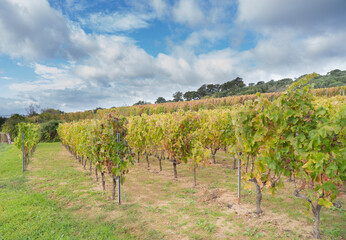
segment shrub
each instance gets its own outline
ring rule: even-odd
[[[45,142],[56,142],[60,140],[57,131],[57,129],[59,125],[62,121],[58,120],[51,120],[41,124],[39,131],[41,136],[40,141]]]

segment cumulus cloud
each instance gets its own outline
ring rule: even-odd
[[[0,52],[8,55],[14,58],[38,59],[62,57],[71,57],[76,58],[83,57],[83,54],[76,43],[71,38],[73,29],[59,11],[52,9],[47,1],[43,0],[22,1],[18,0],[4,0],[0,2]]]
[[[336,68],[345,69],[346,57],[346,35],[343,26],[336,22],[344,19],[337,8],[328,6],[321,1],[317,0],[315,5],[308,1],[314,14],[299,15],[308,9],[303,0],[292,2],[303,9],[294,8],[290,5],[291,1],[280,1],[284,7],[273,1],[267,0],[261,1],[263,6],[256,1],[240,0],[237,18],[233,24],[227,23],[227,17],[231,18],[235,16],[232,2],[198,1],[191,0],[180,1],[173,5],[163,0],[148,0],[151,10],[142,14],[122,13],[95,13],[91,19],[83,23],[89,28],[98,30],[87,34],[78,23],[70,21],[58,11],[50,7],[47,1],[43,0],[22,1],[18,0],[2,0],[0,4],[0,53],[16,58],[28,58],[37,77],[35,80],[10,84],[9,89],[18,95],[10,99],[0,98],[0,113],[23,109],[31,103],[39,104],[42,108],[52,107],[67,111],[74,111],[102,107],[130,105],[139,100],[154,101],[160,96],[170,99],[175,91],[193,90],[206,83],[222,83],[240,76],[247,83],[287,77],[297,77],[305,73],[314,71],[324,73]],[[135,40],[123,35],[113,34],[117,32],[149,27],[151,19],[155,14],[159,18],[172,17],[174,21],[189,26],[190,31],[183,40],[171,43],[169,52],[152,56],[136,44]],[[239,35],[246,31],[251,31],[258,36],[256,45],[252,48],[240,51],[229,46],[219,50],[210,50],[214,44],[221,40],[233,38],[235,32]],[[327,29],[323,31],[311,30],[314,20],[320,13],[323,19],[316,22]],[[55,64],[36,60],[56,57],[64,60]],[[343,7],[343,3],[333,0],[331,2]],[[198,47],[208,49],[208,51],[197,51]],[[297,16],[293,14],[295,9]]]
[[[23,104],[25,104],[29,105],[30,103],[26,102],[28,103],[23,102],[23,99],[13,98],[8,98],[0,97],[0,116],[4,116],[8,117],[12,114],[17,113],[24,113],[24,109]]]
[[[346,37],[345,33],[346,27],[343,23],[346,22],[346,16],[344,12],[346,8],[346,2],[342,0],[333,0],[329,1],[319,0],[311,0],[303,1],[295,0],[291,1],[279,0],[266,0],[262,1],[248,0],[239,0],[238,13],[236,21],[239,27],[254,31],[258,36],[258,40],[257,44],[254,48],[247,51],[249,57],[248,62],[252,61],[257,70],[253,69],[255,73],[261,70],[267,76],[293,77],[305,73],[315,71],[323,74],[335,68],[346,68],[346,53],[345,46],[341,43],[346,41]]]
[[[204,28],[200,30],[194,31],[187,36],[187,38],[177,47],[179,48],[183,47],[184,48],[196,50],[201,50],[205,52],[206,49],[213,48],[214,44],[219,41],[224,39],[228,34],[228,30],[222,27],[217,27],[215,28]]]
[[[197,1],[193,0],[181,0],[175,4],[173,11],[174,19],[178,22],[184,24],[188,24],[191,26],[195,26],[199,25],[203,23],[205,19],[204,16],[202,9],[199,6]]]
[[[39,64],[35,64],[34,70],[38,77],[38,80],[30,82],[18,83],[14,83],[9,86],[9,90],[10,89],[14,91],[25,92],[30,92],[35,91],[40,94],[43,94],[44,91],[52,89],[59,90],[72,89],[76,89],[80,88],[84,85],[81,80],[73,76],[70,71],[70,67],[64,68],[51,67],[49,66]]]
[[[158,18],[162,18],[168,15],[169,15],[169,4],[164,0],[151,0],[150,3],[151,6],[158,17]]]
[[[327,1],[323,0],[307,0],[303,1],[297,0],[265,0],[261,1],[251,0],[239,0],[238,12],[238,16],[237,20],[238,24],[244,24],[250,26],[255,30],[260,31],[266,31],[279,30],[283,28],[294,28],[296,32],[299,31],[304,34],[317,33],[333,30],[336,30],[340,28],[345,29],[346,16],[345,12],[346,8],[346,1],[342,0],[331,0]]]
[[[156,59],[134,45],[128,45],[102,37],[97,38],[102,49],[98,54],[81,64],[64,68],[54,67],[38,64],[34,66],[35,72],[38,76],[38,80],[30,82],[10,84],[10,89],[35,97],[36,101],[46,105],[41,107],[52,106],[66,111],[79,110],[101,106],[107,107],[131,104],[142,99],[154,102],[159,95],[170,99],[173,92],[181,90],[182,86],[189,88],[200,85],[206,82],[225,82],[235,73],[230,58],[235,53],[230,50],[219,51],[197,56],[192,59],[187,59],[177,56],[173,57],[165,54],[159,54]],[[103,56],[108,52],[107,57]],[[28,100],[27,104],[32,103]]]

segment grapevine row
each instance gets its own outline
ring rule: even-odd
[[[123,177],[128,171],[129,163],[132,163],[132,158],[130,149],[125,139],[127,132],[125,125],[127,120],[123,117],[117,117],[109,114],[100,120],[85,120],[77,122],[61,124],[58,129],[58,132],[62,142],[75,157],[82,163],[85,169],[88,160],[90,167],[90,175],[92,172],[92,166],[94,166],[96,178],[98,179],[98,171],[101,175],[103,188],[105,191],[105,174],[109,174],[113,180],[112,199],[115,200],[115,195],[116,181],[123,183],[125,178]]]
[[[18,148],[22,151],[23,159],[23,171],[25,171],[29,163],[29,159],[30,155],[32,155],[35,149],[35,147],[39,141],[40,137],[38,133],[38,128],[39,128],[37,124],[20,122],[18,125],[18,135],[14,142],[17,148]]]
[[[122,120],[121,125],[124,140],[123,145],[128,157],[131,151],[139,156],[141,154],[146,156],[148,167],[150,167],[148,157],[151,153],[158,158],[161,170],[161,160],[166,158],[172,162],[175,178],[177,178],[177,165],[183,163],[189,164],[194,170],[194,175],[196,180],[196,168],[202,164],[207,165],[210,154],[215,162],[215,154],[219,149],[224,148],[235,157],[242,158],[243,180],[246,188],[251,187],[252,182],[256,188],[256,210],[258,214],[262,213],[261,204],[263,190],[267,189],[272,194],[283,185],[283,176],[288,177],[294,180],[295,188],[294,195],[307,200],[312,211],[315,221],[313,230],[316,238],[320,236],[319,225],[321,208],[336,206],[335,199],[338,195],[345,179],[346,139],[345,125],[346,113],[345,97],[321,98],[316,98],[311,87],[307,83],[313,74],[291,85],[287,91],[274,99],[269,99],[260,95],[254,100],[222,109],[191,111],[178,110],[177,112],[135,116]],[[61,125],[58,130],[62,141],[78,156],[90,159],[103,172],[111,166],[111,172],[119,172],[117,157],[114,153],[119,151],[114,137],[117,132],[102,120],[90,120]],[[112,115],[106,115],[108,120],[117,122]]]

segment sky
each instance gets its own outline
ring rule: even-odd
[[[29,105],[36,105],[42,109],[53,108],[67,112],[82,111],[99,107],[105,108],[131,105],[140,100],[154,102],[159,96],[170,100],[175,92],[196,90],[203,84],[223,83],[241,76],[246,84],[261,81],[279,80],[286,77],[295,78],[307,73],[315,72],[323,74],[335,69],[346,70],[346,0],[338,0],[163,0],[0,0],[0,115],[8,115],[16,113],[25,114]]]

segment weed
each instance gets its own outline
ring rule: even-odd
[[[166,212],[163,208],[159,207],[157,207],[147,206],[146,209],[147,211],[155,213],[159,213]]]
[[[211,183],[208,188],[209,189],[214,189],[219,187],[220,185],[220,183],[214,182],[215,183]]]
[[[149,181],[144,182],[144,184],[152,184],[156,181],[152,180],[147,180]]]
[[[196,222],[195,224],[202,229],[209,233],[212,233],[216,231],[216,228],[214,224],[207,222],[209,221],[203,218],[199,218]]]
[[[183,189],[182,192],[187,193],[194,194],[198,191],[196,189],[192,188],[185,188],[187,189]]]

